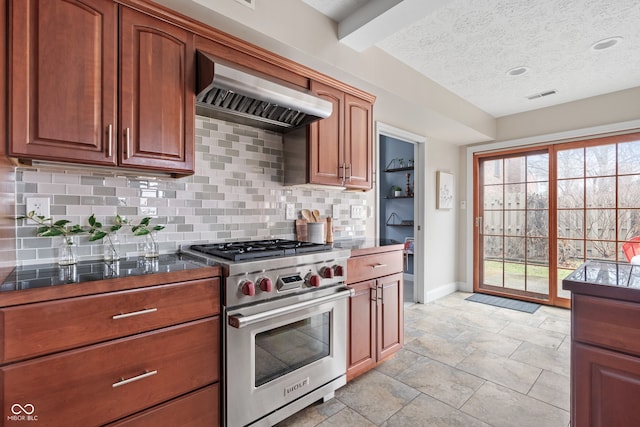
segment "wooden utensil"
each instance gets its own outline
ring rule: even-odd
[[[319,210],[316,209],[312,211],[312,212],[315,222],[320,222],[320,214]]]
[[[312,214],[310,210],[306,209],[302,209],[301,213],[304,219],[305,219],[309,222],[315,222],[315,221]]]
[[[308,221],[305,219],[296,219],[295,223],[296,227],[296,237],[298,241],[300,241],[304,242],[308,241],[308,231],[307,227]]]

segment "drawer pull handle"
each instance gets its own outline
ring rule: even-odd
[[[374,269],[380,268],[387,267],[387,264],[376,264],[371,267]]]
[[[122,386],[145,378],[150,377],[157,374],[159,372],[156,370],[152,371],[144,371],[146,372],[137,376],[126,379],[120,379],[122,380],[117,382],[113,384],[112,383],[112,388],[114,388]]]
[[[112,316],[113,321],[114,320],[131,317],[150,313],[155,312],[159,309],[155,308],[151,308],[149,309],[145,309],[138,311],[126,313],[115,315]]]

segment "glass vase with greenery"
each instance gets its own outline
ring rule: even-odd
[[[35,222],[38,226],[36,231],[36,235],[42,237],[60,237],[62,241],[58,247],[58,263],[61,265],[72,265],[77,263],[76,246],[74,236],[85,232],[80,225],[76,224],[69,226],[71,221],[62,219],[54,222],[53,218],[47,218],[44,216],[36,215],[34,211],[30,211],[24,216],[20,216],[16,219],[25,219]]]
[[[156,234],[159,231],[164,229],[165,227],[161,225],[150,226],[151,218],[149,217],[145,217],[136,225],[132,225],[131,230],[135,236],[146,236],[144,254],[145,258],[155,258],[159,256],[159,247]]]
[[[89,217],[88,221],[90,228],[88,232],[91,236],[89,240],[92,241],[96,241],[103,240],[103,259],[106,261],[118,261],[121,257],[120,248],[120,244],[117,233],[122,227],[122,226],[127,224],[127,220],[122,218],[120,215],[116,215],[115,220],[115,224],[110,226],[105,226],[95,218],[94,213]]]

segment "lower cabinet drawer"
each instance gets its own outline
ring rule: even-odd
[[[108,425],[107,427],[201,427],[216,427],[220,425],[220,405],[219,384],[213,385],[181,397],[143,412]]]
[[[393,251],[368,255],[352,257],[347,260],[347,283],[351,284],[401,272],[403,271],[403,256],[402,251]]]
[[[5,366],[0,369],[2,377],[3,419],[12,414],[11,408],[16,404],[31,411],[31,416],[37,416],[38,424],[49,426],[97,426],[120,419],[126,416],[219,381],[220,319],[216,316],[105,343]]]
[[[5,346],[1,346],[0,363],[10,362],[127,336],[185,322],[217,315],[220,309],[219,286],[220,278],[211,278],[154,287],[115,292],[76,298],[12,307],[0,310],[0,334],[3,338]]]

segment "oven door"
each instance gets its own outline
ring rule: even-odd
[[[334,391],[337,386],[327,392],[326,385],[346,374],[346,362],[347,300],[352,291],[344,286],[340,286],[232,310],[226,313],[225,377],[226,381],[226,417],[228,426],[246,426],[276,411],[287,413],[281,408],[303,396],[312,397],[311,403]],[[313,392],[321,394],[313,397]]]

